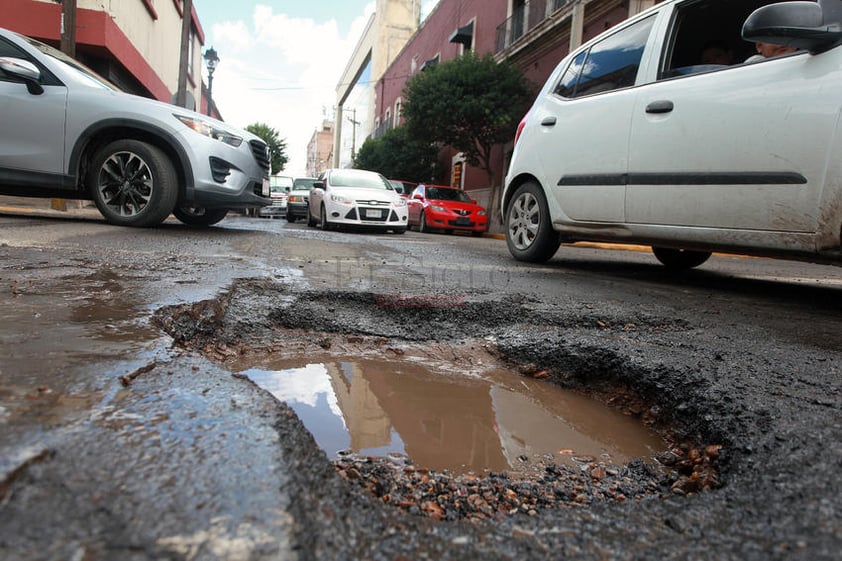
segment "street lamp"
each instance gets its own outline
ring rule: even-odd
[[[204,57],[208,71],[208,91],[207,114],[209,116],[211,115],[212,99],[212,90],[213,74],[220,60],[215,50],[212,46],[205,51]]]

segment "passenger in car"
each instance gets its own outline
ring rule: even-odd
[[[721,40],[712,40],[705,44],[701,52],[700,58],[701,64],[706,65],[714,64],[721,65],[731,65],[734,61],[734,55],[733,51],[727,43]]]
[[[752,63],[795,52],[799,49],[795,47],[758,42],[754,44],[758,53],[746,59],[745,63]]]

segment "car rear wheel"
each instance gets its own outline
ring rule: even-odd
[[[192,226],[209,226],[217,223],[224,219],[229,209],[208,209],[203,207],[185,206],[177,206],[173,211],[174,216],[184,224]]]
[[[515,192],[509,204],[506,216],[506,241],[510,252],[515,259],[530,262],[544,262],[551,258],[556,252],[560,245],[560,236],[552,227],[546,198],[542,188],[534,182],[527,182],[520,186]]]
[[[663,265],[672,270],[684,270],[696,267],[707,261],[711,257],[711,252],[656,247],[652,247],[653,254]]]
[[[110,143],[97,151],[91,160],[90,171],[87,176],[87,186],[98,209],[109,223],[125,226],[146,227],[160,224],[173,211],[178,197],[178,178],[172,163],[165,153],[153,145],[135,140],[119,140]]]

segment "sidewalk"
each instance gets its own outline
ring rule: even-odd
[[[53,217],[67,217],[91,219],[103,219],[93,202],[67,199],[35,198],[7,196],[0,195],[0,214],[27,215]],[[53,201],[62,201],[66,210],[59,210],[53,207]]]

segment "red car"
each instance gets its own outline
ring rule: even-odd
[[[432,228],[443,229],[447,234],[456,231],[467,231],[477,236],[482,235],[488,229],[488,222],[486,209],[479,205],[462,190],[446,186],[419,184],[414,190],[407,201],[408,213],[408,228],[417,227],[419,232],[425,232]]]

